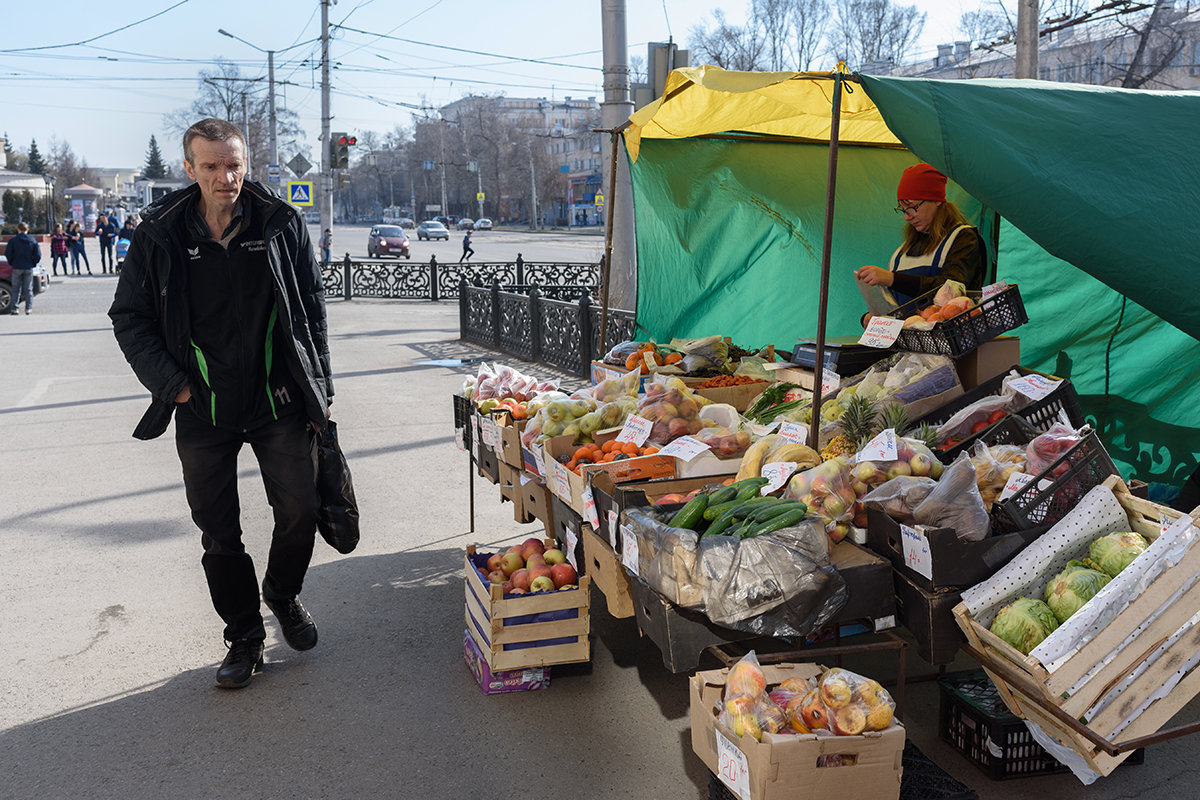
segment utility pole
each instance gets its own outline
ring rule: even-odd
[[[270,136],[270,164],[279,165],[277,141],[277,133],[274,58],[274,50],[269,50],[268,55],[269,83],[269,114]]]
[[[330,105],[329,10],[331,0],[321,0],[321,113],[322,169],[320,179],[321,198],[320,221],[321,230],[331,230],[333,223],[333,173],[331,164],[332,150],[330,136]]]
[[[634,309],[636,296],[636,254],[634,238],[634,220],[631,182],[622,140],[615,149],[604,148],[604,173],[606,177],[602,184],[616,187],[605,200],[609,206],[612,248],[611,253],[606,255],[606,287],[607,299],[613,308]],[[603,128],[612,131],[626,122],[634,109],[630,96],[630,86],[627,45],[625,0],[602,0],[602,18],[604,94],[601,119]]]
[[[538,205],[536,187],[536,178],[534,164],[532,139],[529,140],[529,161],[531,177],[531,195],[532,201],[530,226],[532,230],[536,230],[538,226]]]
[[[1038,62],[1039,28],[1038,22],[1039,6],[1038,0],[1018,0],[1018,15],[1015,48],[1015,78],[1038,79]]]
[[[246,167],[247,175],[251,175],[250,152],[249,147],[250,141],[248,123],[248,113],[247,92],[243,90],[241,96],[242,101],[243,123],[243,135],[246,145]]]
[[[446,122],[443,118],[442,124],[439,128],[440,136],[441,170],[441,215],[448,218],[448,213],[446,189],[446,177],[445,173],[446,165],[444,135]]]

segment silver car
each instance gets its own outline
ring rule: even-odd
[[[418,240],[431,240],[442,239],[449,241],[450,235],[448,229],[441,222],[431,220],[421,222],[417,227],[417,232]]]

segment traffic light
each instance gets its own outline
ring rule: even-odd
[[[356,144],[356,137],[343,132],[331,133],[331,142],[330,144],[331,156],[330,162],[333,169],[347,169],[349,166],[349,158],[348,147]]]

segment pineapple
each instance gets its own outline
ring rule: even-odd
[[[897,403],[891,403],[883,410],[882,419],[882,429],[891,429],[895,431],[897,437],[901,437],[905,435],[909,423],[907,411],[904,405]]]
[[[912,437],[922,442],[931,450],[936,449],[941,442],[941,438],[936,428],[927,422],[923,422],[912,435]]]
[[[832,438],[820,453],[823,460],[830,460],[840,455],[853,455],[878,432],[879,415],[876,402],[856,394],[846,402],[839,423],[843,432]]]

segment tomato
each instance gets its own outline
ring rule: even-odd
[[[988,418],[987,421],[990,424],[994,424],[1002,420],[1006,416],[1006,412],[1003,410],[994,411]]]
[[[987,429],[990,425],[989,420],[981,420],[973,425],[971,430],[972,434],[976,434],[981,432]]]

